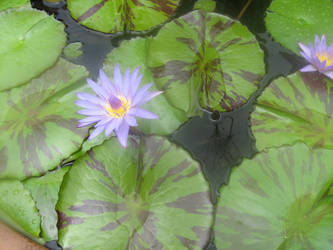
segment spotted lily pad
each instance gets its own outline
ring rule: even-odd
[[[179,0],[165,0],[161,1],[157,0],[125,0],[127,1],[119,0],[112,1],[102,0],[68,0],[67,5],[71,15],[75,19],[81,24],[91,29],[107,33],[112,33],[126,30],[139,31],[147,30],[166,21],[174,12],[178,5]]]
[[[147,55],[149,52],[149,48],[151,40],[150,38],[145,39],[141,38],[137,38],[129,41],[124,41],[121,46],[113,50],[107,57],[104,63],[104,70],[112,79],[115,64],[119,64],[123,74],[128,67],[133,71],[135,68],[140,67],[140,72],[143,76],[140,87],[150,83],[154,83],[151,72],[146,64],[147,60]],[[160,95],[154,98],[142,106],[145,109],[158,115],[160,118],[156,120],[138,119],[139,129],[148,134],[168,135],[177,129],[187,118],[185,113],[169,104],[163,93]],[[154,91],[158,90],[155,85],[150,88],[150,90]]]
[[[130,144],[127,149],[122,148],[116,138],[112,138],[100,146],[96,147],[85,156],[77,160],[64,179],[57,208],[59,215],[59,241],[64,249],[108,249],[112,243],[112,249],[181,249],[185,248],[202,249],[207,243],[209,239],[213,208],[209,198],[209,187],[201,173],[199,164],[191,159],[188,153],[172,144],[162,137],[154,137],[142,138],[139,142],[131,137]],[[90,235],[94,235],[93,241]]]
[[[34,177],[27,180],[24,183],[25,188],[30,191],[31,194],[36,203],[36,207],[38,208],[41,219],[41,235],[46,241],[57,240],[58,238],[58,231],[56,226],[57,224],[58,218],[57,214],[55,210],[55,206],[58,200],[58,195],[59,191],[63,178],[64,174],[68,171],[68,167],[65,167],[41,177]]]
[[[17,230],[31,237],[38,237],[40,232],[40,224],[41,220],[34,202],[29,191],[25,189],[23,185],[20,181],[14,180],[0,180],[0,221],[4,221]]]
[[[18,9],[11,9],[0,13],[0,28],[1,32],[0,41],[0,90],[5,90],[22,84],[37,76],[50,67],[56,62],[66,41],[66,35],[64,31],[64,25],[42,11],[24,8]]]
[[[333,81],[326,77],[317,73],[295,73],[287,77],[281,77],[272,82],[258,99],[255,111],[251,115],[252,132],[256,140],[256,148],[260,151],[266,148],[280,146],[286,144],[291,145],[298,141],[302,141],[311,147],[323,147],[333,149]]]
[[[80,148],[82,142],[88,133],[86,128],[77,129],[77,120],[80,116],[76,114],[78,107],[73,103],[76,98],[75,92],[80,86],[86,83],[82,81],[87,76],[87,72],[84,67],[72,64],[61,59],[55,66],[47,71],[39,77],[21,87],[0,93],[0,159],[0,178],[16,178],[23,179],[27,177],[39,175],[49,170],[54,168],[64,159]]]
[[[325,149],[318,149],[311,151],[305,144],[300,143],[290,147],[283,147],[260,153],[253,160],[244,160],[242,164],[232,172],[229,184],[221,188],[221,198],[218,204],[215,226],[216,249],[313,249],[332,249],[333,203],[327,194],[329,189],[333,184],[333,151]]]
[[[313,43],[315,35],[321,35],[326,34],[328,40],[333,42],[333,20],[332,16],[333,8],[333,2],[330,0],[315,0],[317,1],[309,0],[273,0],[267,12],[265,20],[268,31],[272,34],[273,38],[287,48],[298,54],[300,49],[297,44],[301,42],[305,44]]]
[[[30,0],[1,0],[0,3],[0,11],[2,11],[11,8],[15,8],[24,6],[27,7],[31,7]]]
[[[254,36],[239,22],[218,14],[199,11],[194,11],[167,24],[161,29],[157,36],[153,38],[151,43],[148,63],[155,81],[161,90],[165,90],[165,94],[171,104],[191,115],[198,113],[199,105],[207,109],[222,111],[232,110],[246,103],[252,93],[256,90],[265,70],[262,51]]]

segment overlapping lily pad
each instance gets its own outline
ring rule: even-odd
[[[30,7],[31,5],[29,0],[1,0],[0,3],[0,11],[2,11],[11,8],[16,8],[24,6],[26,7]]]
[[[284,144],[292,144],[298,141],[302,141],[311,147],[323,147],[333,149],[333,82],[328,78],[317,73],[296,73],[287,77],[281,77],[272,82],[258,99],[255,111],[251,115],[252,132],[256,140],[256,148],[260,151],[266,148],[280,146]]]
[[[89,28],[106,33],[113,33],[126,30],[139,31],[147,30],[166,21],[174,12],[178,5],[179,0],[165,0],[161,1],[155,0],[125,0],[127,1],[119,0],[115,1],[99,0],[68,0],[67,5],[71,15],[75,19],[81,24]]]
[[[77,160],[65,177],[60,193],[60,197],[57,207],[59,214],[59,241],[64,249],[106,249],[111,247],[115,249],[181,249],[186,248],[201,249],[208,243],[213,210],[209,197],[209,187],[201,173],[199,164],[191,159],[188,153],[173,145],[165,139],[157,136],[142,139],[138,141],[131,138],[127,149],[122,148],[115,137],[96,147],[85,156]]]
[[[24,86],[0,93],[0,159],[0,178],[16,178],[23,179],[27,177],[39,175],[55,167],[64,159],[80,148],[82,142],[88,133],[86,128],[77,129],[77,120],[80,116],[76,114],[78,107],[74,104],[75,96],[75,92],[82,84],[87,85],[82,81],[87,76],[87,72],[84,67],[78,66],[61,59],[55,66],[47,71],[38,78],[36,78]]]
[[[27,180],[24,183],[25,189],[29,190],[35,202],[40,214],[41,218],[41,235],[45,241],[58,240],[58,235],[57,224],[58,218],[57,214],[55,210],[55,206],[58,200],[58,195],[59,191],[63,178],[64,174],[68,171],[68,167],[65,167],[41,177],[34,177]]]
[[[299,55],[299,51],[298,42],[301,42],[305,44],[313,43],[315,35],[321,35],[326,34],[328,40],[332,42],[333,40],[333,19],[332,15],[333,11],[333,2],[330,0],[315,0],[317,1],[309,0],[273,0],[269,8],[265,20],[268,31],[272,34],[273,38],[287,48]]]
[[[113,50],[107,57],[104,63],[104,70],[112,80],[115,63],[119,65],[123,74],[129,66],[132,72],[135,68],[140,67],[140,74],[144,74],[141,82],[140,87],[150,83],[154,83],[151,73],[146,63],[147,61],[147,55],[149,52],[149,48],[151,40],[150,38],[145,39],[141,38],[137,38],[129,41],[124,41],[121,46]],[[163,93],[142,106],[145,109],[158,115],[161,118],[154,120],[138,119],[139,129],[148,134],[168,135],[177,129],[187,118],[185,113],[169,104]],[[156,86],[154,85],[149,89],[153,91],[158,90]]]
[[[220,111],[230,111],[244,104],[256,89],[265,71],[262,51],[253,35],[239,22],[218,14],[199,11],[194,11],[165,25],[151,43],[148,63],[153,74],[154,80],[161,89],[165,90],[165,94],[170,102],[176,107],[192,115],[197,113],[200,105],[205,108]]]
[[[21,8],[19,9],[11,9],[0,13],[0,28],[1,32],[0,41],[0,90],[5,90],[22,84],[37,76],[50,67],[56,62],[66,41],[66,35],[64,31],[64,25],[56,20],[45,12],[27,8]]]
[[[253,160],[244,160],[242,164],[232,172],[229,185],[221,188],[221,197],[217,209],[217,216],[215,224],[215,236],[217,249],[332,249],[333,203],[327,194],[333,183],[333,150],[319,149],[311,151],[305,144],[299,143],[292,147],[283,147],[260,153]]]
[[[34,202],[28,190],[24,188],[23,184],[16,180],[0,180],[0,221],[4,221],[17,230],[31,237],[38,237],[40,232],[40,224],[41,220]]]

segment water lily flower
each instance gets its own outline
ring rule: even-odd
[[[75,100],[77,105],[85,109],[78,111],[79,114],[86,115],[86,118],[79,120],[78,127],[88,126],[95,123],[95,129],[90,135],[88,139],[93,139],[102,132],[105,131],[105,135],[108,136],[114,131],[120,143],[123,147],[127,147],[127,142],[130,126],[137,126],[136,116],[137,117],[148,119],[158,119],[159,117],[155,114],[139,107],[142,105],[163,92],[159,91],[152,92],[148,91],[152,84],[148,84],[139,89],[140,82],[143,76],[144,75],[139,75],[139,67],[137,68],[130,74],[130,69],[127,69],[123,77],[122,75],[119,66],[115,65],[113,83],[112,83],[102,69],[99,72],[99,77],[100,85],[90,79],[86,79],[88,84],[97,95],[97,96],[82,92],[75,93],[80,100]]]
[[[328,47],[327,48],[326,40],[326,36],[322,34],[321,40],[316,34],[315,38],[315,42],[314,47],[311,43],[307,46],[301,43],[298,43],[298,44],[302,50],[300,53],[310,64],[299,70],[302,72],[306,72],[317,71],[324,74],[329,78],[333,79],[333,43]]]

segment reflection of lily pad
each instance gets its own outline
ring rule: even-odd
[[[299,54],[299,48],[297,44],[299,42],[306,44],[313,42],[315,35],[321,35],[326,34],[329,41],[333,42],[333,15],[332,17],[333,9],[333,2],[329,0],[273,0],[267,12],[265,20],[268,31],[272,34],[273,38],[287,48],[298,54]]]
[[[17,230],[23,233],[33,237],[38,237],[40,232],[40,219],[37,209],[29,191],[25,189],[21,182],[14,180],[0,180],[0,221],[4,221]]]
[[[63,24],[57,21],[51,16],[49,16],[44,12],[33,9],[28,9],[22,8],[17,10],[13,9],[6,11],[0,13],[0,28],[1,32],[0,41],[0,90],[8,89],[22,84],[28,81],[32,78],[38,75],[55,63],[65,44],[66,36]]]
[[[15,8],[24,6],[29,7],[31,6],[30,1],[31,0],[1,0],[0,3],[0,11],[2,11],[11,8]]]
[[[57,240],[58,236],[58,232],[56,226],[58,218],[55,210],[55,206],[57,202],[58,198],[58,194],[63,178],[64,174],[68,171],[68,167],[62,168],[54,172],[48,173],[47,175],[40,177],[34,177],[27,180],[24,183],[25,188],[29,190],[36,203],[36,207],[37,207],[41,216],[41,236],[47,241],[53,240]]]
[[[119,64],[122,71],[124,73],[128,66],[133,71],[135,68],[140,67],[140,72],[143,76],[140,87],[153,82],[152,75],[146,64],[147,59],[146,55],[150,52],[148,50],[151,39],[144,39],[140,38],[128,41],[124,41],[121,46],[115,49],[108,55],[104,64],[104,71],[112,78],[115,64]],[[138,119],[139,128],[146,133],[151,134],[167,135],[171,133],[179,127],[186,119],[184,112],[175,108],[169,104],[163,93],[142,106],[145,109],[158,115],[161,118],[154,120]],[[152,86],[149,90],[155,91],[157,90],[156,86]]]
[[[256,139],[256,146],[260,151],[268,147],[279,146],[285,144],[292,144],[298,141],[302,141],[311,146],[318,146],[333,149],[333,82],[322,75],[315,73],[296,73],[287,77],[281,77],[271,83],[259,98],[255,110],[251,116],[252,130],[253,134]]]
[[[153,73],[154,79],[158,86],[165,91],[165,95],[172,104],[192,115],[197,113],[199,103],[205,108],[221,111],[228,111],[243,105],[257,88],[259,82],[265,71],[263,53],[253,35],[246,28],[238,22],[221,15],[213,13],[206,13],[199,11],[194,11],[165,25],[159,32],[157,36],[152,39],[149,56],[149,66]]]
[[[266,249],[332,249],[333,207],[333,203],[326,194],[333,181],[333,151],[325,149],[319,149],[311,151],[303,144],[296,144],[296,146],[274,149],[258,154],[253,160],[244,160],[242,164],[233,171],[228,186],[222,187],[220,200],[217,209],[217,216],[215,224],[215,231],[217,249],[247,249],[251,250]]]
[[[139,143],[132,139],[127,149],[122,148],[116,138],[112,138],[100,146],[96,147],[84,157],[77,160],[64,179],[57,208],[60,216],[59,227],[59,241],[63,248],[80,249],[109,249],[111,243],[113,249],[181,249],[185,248],[202,249],[207,243],[209,239],[209,231],[212,221],[212,205],[209,198],[209,187],[201,173],[199,164],[191,159],[189,154],[160,137],[148,137]],[[90,236],[94,235],[93,241]]]
[[[174,12],[180,0],[166,0],[161,1],[151,0],[130,0],[122,1],[92,0],[67,0],[68,8],[73,18],[77,20],[81,24],[89,28],[106,33],[112,33],[122,31],[125,29],[138,31],[147,30],[166,21]]]
[[[36,78],[24,86],[0,93],[0,137],[0,178],[18,178],[22,179],[29,176],[39,175],[57,166],[61,161],[80,148],[81,143],[87,134],[87,128],[77,129],[77,121],[78,115],[76,115],[77,107],[74,103],[76,88],[80,86],[80,81],[87,76],[87,72],[83,67],[72,64],[63,60],[59,60],[55,66],[47,71],[38,78]]]

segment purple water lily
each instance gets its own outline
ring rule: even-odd
[[[130,69],[127,69],[123,77],[118,65],[116,65],[114,71],[114,80],[112,84],[102,69],[100,70],[99,78],[101,85],[98,84],[90,79],[87,79],[87,83],[97,95],[96,96],[86,93],[78,92],[76,96],[80,99],[75,102],[77,105],[85,109],[78,111],[79,114],[89,116],[80,120],[78,127],[88,126],[96,122],[95,129],[90,135],[88,139],[92,139],[104,131],[106,136],[108,136],[114,131],[120,143],[123,147],[127,146],[128,135],[130,126],[137,126],[136,116],[137,117],[148,119],[158,119],[159,116],[139,107],[161,93],[160,91],[152,92],[148,91],[152,84],[148,84],[139,89],[140,82],[143,75],[139,75],[139,67],[134,70],[132,74],[130,74]]]
[[[307,46],[301,43],[298,43],[298,44],[302,50],[300,53],[310,64],[299,70],[302,72],[306,72],[317,71],[324,74],[328,77],[332,79],[333,79],[333,43],[328,47],[327,48],[326,40],[326,36],[322,34],[321,40],[316,34],[315,39],[315,43],[314,47],[311,43]]]

